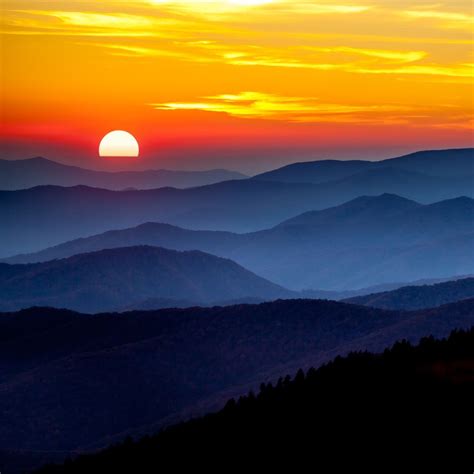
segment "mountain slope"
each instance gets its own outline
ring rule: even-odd
[[[39,157],[23,160],[0,160],[0,190],[12,190],[25,189],[42,185],[72,186],[83,185],[113,190],[119,190],[129,188],[146,189],[164,187],[170,187],[183,188],[211,184],[227,180],[243,179],[247,177],[240,173],[226,170],[190,171],[158,170],[110,172],[91,170],[64,164]]]
[[[474,298],[474,278],[468,278],[431,285],[411,286],[403,287],[393,291],[371,294],[364,296],[350,298],[344,301],[351,303],[386,309],[403,310],[411,310],[420,309],[437,306],[458,301],[465,299]]]
[[[393,312],[335,302],[307,300],[287,300],[257,305],[244,305],[222,308],[201,308],[96,315],[92,316],[64,311],[38,308],[0,316],[0,401],[4,421],[0,426],[0,447],[19,450],[70,450],[82,447],[101,447],[130,434],[154,433],[165,423],[222,406],[227,399],[257,388],[261,381],[276,380],[280,375],[315,366],[353,350],[381,351],[397,340],[405,338],[414,341],[427,334],[443,338],[454,328],[469,328],[474,320],[474,301],[470,300],[434,309],[415,312]]]
[[[230,400],[220,412],[171,427],[156,435],[133,443],[131,439],[94,455],[83,456],[71,463],[43,469],[40,473],[118,472],[122,473],[170,470],[174,472],[201,469],[210,472],[221,472],[224,460],[232,460],[232,468],[244,472],[249,465],[265,467],[265,472],[288,466],[290,472],[307,471],[308,459],[304,453],[312,453],[311,465],[315,471],[325,470],[329,464],[337,472],[356,469],[380,471],[381,466],[413,466],[450,465],[453,470],[470,466],[471,438],[465,435],[472,423],[471,402],[474,395],[474,330],[453,332],[447,340],[423,339],[416,347],[401,341],[382,354],[354,353],[345,358],[339,358],[317,370],[300,371],[293,377],[280,378],[276,385],[263,383],[257,395],[251,393],[236,400]],[[335,446],[345,456],[334,456]]]
[[[251,179],[285,182],[301,183],[308,182],[316,184],[343,179],[361,171],[371,168],[371,163],[367,161],[357,160],[349,160],[345,161],[333,160],[318,160],[320,161],[309,162],[293,163],[280,168],[256,175]]]
[[[221,255],[225,254],[225,250],[239,244],[242,240],[241,235],[228,232],[210,231],[198,231],[186,229],[166,224],[148,222],[135,227],[121,230],[113,230],[100,234],[67,242],[32,254],[21,255],[5,259],[5,262],[11,264],[44,262],[50,260],[69,257],[78,254],[113,248],[144,245],[159,246],[177,250],[188,250],[197,249],[207,252]]]
[[[288,291],[257,276],[231,261],[197,251],[180,252],[154,247],[143,246],[122,248],[77,255],[66,259],[31,265],[16,265],[0,264],[0,309],[5,310],[14,310],[31,306],[46,305],[91,312],[119,309],[150,298],[184,299],[205,303],[249,297],[269,299],[291,295]]]
[[[331,226],[336,225],[342,222],[346,225],[353,224],[357,225],[399,214],[414,209],[421,207],[420,203],[392,194],[384,193],[377,197],[364,195],[335,207],[319,211],[311,211],[287,220],[278,225],[280,227],[294,225]]]

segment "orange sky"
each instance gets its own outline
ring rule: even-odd
[[[2,157],[15,158],[40,155],[87,166],[198,168],[218,166],[249,171],[262,169],[293,160],[323,157],[383,157],[421,148],[472,146],[473,72],[473,14],[471,0],[451,0],[447,2],[391,0],[310,1],[288,0],[213,0],[209,1],[119,0],[3,0],[2,39]],[[141,157],[132,161],[106,162],[96,154],[101,136],[113,129],[127,129],[140,141]]]

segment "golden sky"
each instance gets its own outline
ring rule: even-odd
[[[5,154],[17,157],[41,154],[65,160],[96,159],[99,139],[112,129],[127,129],[139,139],[143,161],[199,168],[218,163],[217,155],[232,168],[251,168],[260,155],[263,160],[254,167],[267,167],[273,155],[276,161],[324,156],[373,158],[416,149],[472,145],[473,75],[473,44],[474,18],[472,1],[344,0],[337,1],[261,0],[186,1],[146,0],[126,1],[114,0],[2,0],[2,141]]]

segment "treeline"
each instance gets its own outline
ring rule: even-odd
[[[474,464],[472,453],[473,436],[472,432],[474,389],[474,329],[467,331],[455,331],[446,339],[424,338],[416,347],[403,340],[381,354],[362,352],[340,357],[316,370],[300,371],[293,377],[280,378],[276,384],[264,383],[257,394],[251,393],[236,400],[230,400],[221,411],[167,428],[155,436],[145,437],[135,442],[130,438],[99,453],[81,456],[60,466],[46,466],[38,472],[44,474],[105,472],[116,473],[240,471],[249,473],[258,466],[264,466],[264,472],[278,467],[291,466],[290,472],[341,472],[340,469],[373,468],[385,473],[395,467],[409,472],[416,466],[426,469],[433,466],[446,472],[471,472]]]

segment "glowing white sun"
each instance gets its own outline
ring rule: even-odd
[[[116,130],[108,133],[101,140],[99,147],[99,155],[102,157],[139,157],[139,144],[133,135],[128,132],[120,130]]]

